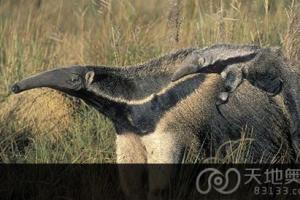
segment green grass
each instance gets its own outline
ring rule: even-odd
[[[128,0],[124,1],[112,0],[85,0],[63,1],[59,0],[45,1],[38,7],[35,0],[28,1],[22,0],[1,0],[0,5],[0,102],[10,104],[11,94],[8,88],[11,84],[33,73],[60,66],[68,66],[74,64],[89,64],[128,65],[138,63],[174,49],[192,46],[202,47],[221,42],[242,43],[253,43],[265,46],[284,46],[289,24],[288,14],[293,0],[255,0],[251,1],[243,0],[183,0],[181,6],[181,12],[170,15],[171,8],[169,1],[151,0]],[[34,120],[26,121],[18,121],[16,116],[11,116],[0,120],[0,160],[4,162],[50,163],[55,162],[68,163],[115,162],[115,149],[114,144],[115,132],[110,121],[82,103],[75,108],[69,108],[75,111],[70,117],[73,121],[67,124],[68,128],[60,133],[58,139],[53,140],[51,131],[40,134],[41,130],[36,130],[32,127],[37,126]],[[5,111],[4,106],[0,104],[0,117]],[[56,113],[51,113],[45,121],[46,126],[51,117]],[[178,35],[178,41],[172,40],[174,35]],[[295,4],[300,2],[296,0]]]

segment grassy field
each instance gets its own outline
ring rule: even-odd
[[[11,84],[34,73],[56,67],[83,64],[131,65],[179,48],[194,46],[201,47],[208,46],[215,43],[254,43],[263,46],[281,46],[288,56],[295,59],[300,58],[300,19],[296,16],[299,0],[210,0],[171,0],[167,1],[153,0],[127,0],[121,1],[113,0],[0,0],[0,161],[4,162],[49,163],[57,162],[62,163],[74,163],[115,162],[115,149],[114,144],[115,132],[110,121],[82,103],[51,90],[34,90],[18,95],[11,95],[9,88]]]

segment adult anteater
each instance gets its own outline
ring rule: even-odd
[[[241,64],[255,58],[251,52],[252,46],[241,46],[232,51],[225,45],[219,45],[210,48],[202,49],[192,48],[180,50],[139,65],[124,67],[90,66],[76,66],[51,70],[28,78],[17,83],[12,86],[12,91],[17,93],[30,89],[42,87],[49,87],[79,98],[98,110],[112,120],[117,132],[116,147],[118,163],[180,163],[184,150],[189,149],[197,150],[204,149],[202,153],[209,157],[214,156],[219,147],[230,140],[240,139],[242,130],[246,128],[251,130],[253,140],[247,155],[248,162],[290,162],[293,158],[293,151],[291,147],[290,128],[291,123],[289,110],[284,102],[284,95],[269,96],[266,92],[246,81],[237,88],[227,104],[222,105],[222,117],[216,108],[215,103],[224,87],[223,79],[218,74],[196,74],[182,78],[176,82],[172,82],[172,77],[176,71],[182,67],[190,56],[200,51],[205,52],[219,62],[230,59],[230,64],[237,63]],[[141,198],[137,185],[144,185],[137,182],[142,180],[141,174],[135,174],[134,178],[135,184],[125,183],[128,193],[134,194],[137,199]],[[126,179],[130,174],[120,171],[123,182],[133,179]],[[166,182],[160,182],[161,185],[166,185]],[[150,187],[151,192],[156,190]]]

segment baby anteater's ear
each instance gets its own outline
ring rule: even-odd
[[[88,71],[85,76],[85,78],[87,85],[89,85],[93,83],[95,76],[95,72],[93,71]]]

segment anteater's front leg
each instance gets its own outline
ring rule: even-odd
[[[146,199],[147,189],[147,177],[145,164],[147,161],[147,157],[146,150],[144,146],[141,141],[140,137],[138,135],[131,133],[126,133],[124,134],[118,134],[116,140],[116,146],[117,162],[118,164],[120,181],[122,189],[127,199],[131,199],[135,200]],[[144,165],[131,165],[133,164],[142,164]]]
[[[182,159],[182,152],[184,148],[183,142],[179,140],[178,136],[174,133],[172,133],[161,131],[157,131],[153,133],[145,136],[144,136],[142,140],[145,145],[147,150],[148,174],[149,183],[148,200],[159,199],[168,199],[169,191],[171,183],[171,178],[173,178],[175,170],[173,165],[166,165],[169,164],[173,164],[180,163]]]

